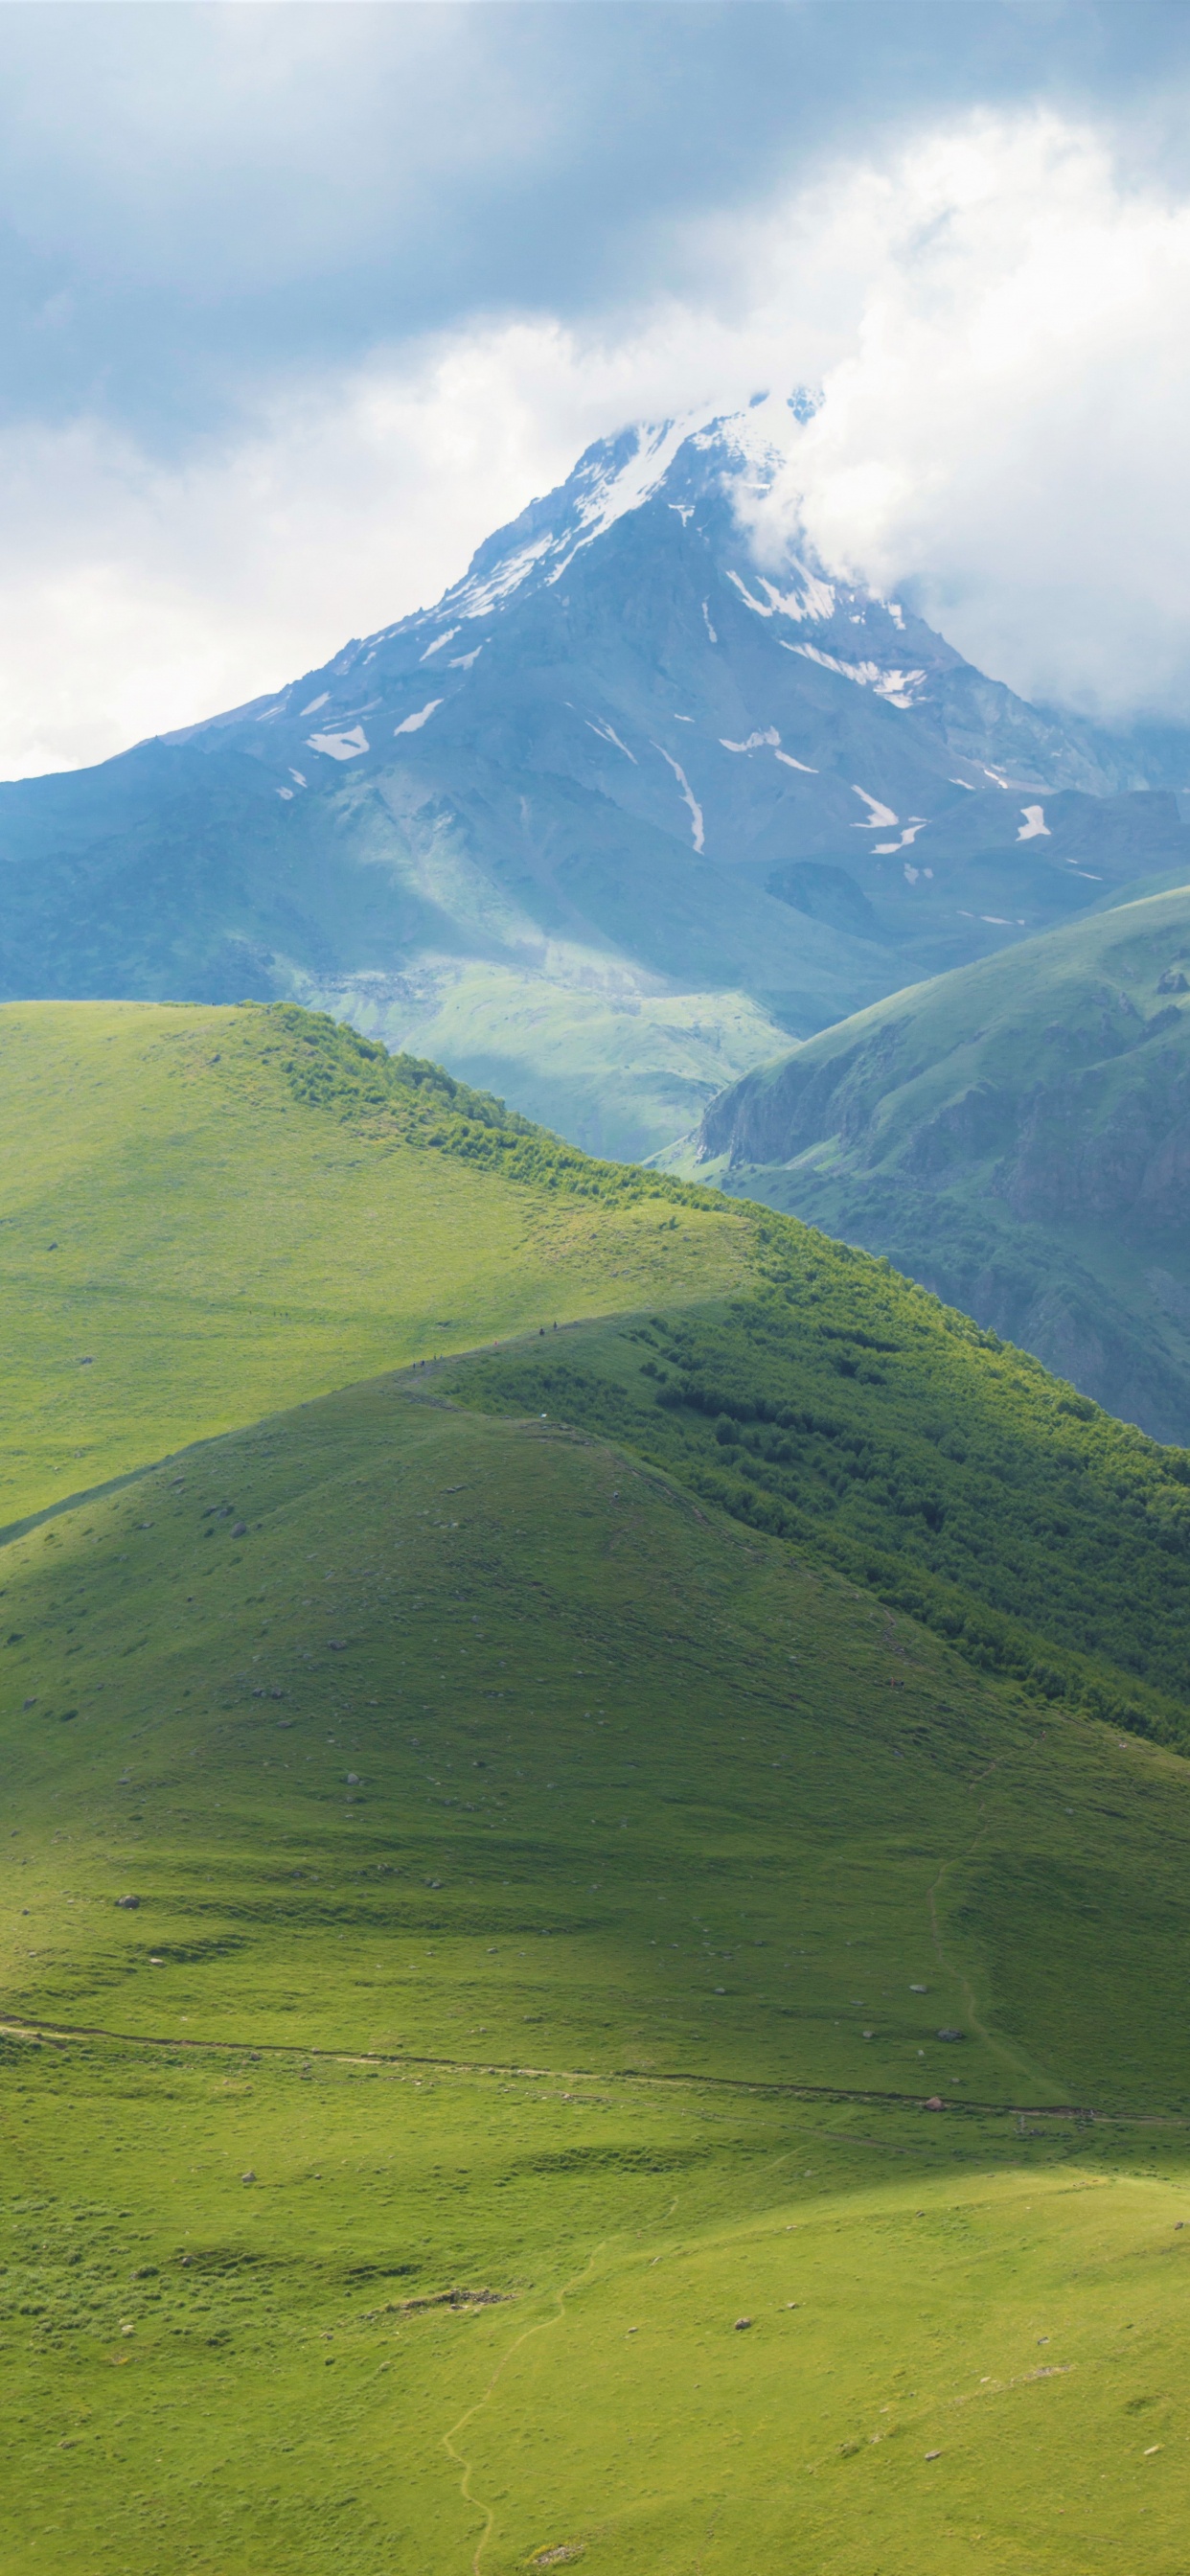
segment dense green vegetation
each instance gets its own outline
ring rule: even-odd
[[[776,1221],[757,1241],[758,1293],[728,1305],[581,1328],[561,1342],[459,1364],[457,1381],[468,1402],[580,1424],[624,1441],[754,1528],[778,1532],[812,1562],[832,1564],[931,1626],[977,1666],[1014,1675],[1042,1695],[1190,1745],[1190,1459],[1117,1422],[1018,1353],[863,1254]]]
[[[1190,894],[1186,886],[1095,915],[896,995],[742,1080],[707,1113],[698,1145],[676,1155],[673,1167],[720,1180],[727,1191],[767,1202],[883,1254],[942,1296],[1029,1349],[1100,1402],[1166,1440],[1190,1440],[1190,1237],[1186,1138],[1190,1088]]]
[[[497,2576],[566,2551],[628,2576],[964,2566],[1076,2576],[1117,2565],[1145,2511],[1145,2567],[1176,2576],[1188,2502],[1179,2229],[1189,2203],[1182,2005],[1190,1772],[1178,1757],[1031,1703],[835,1573],[814,1570],[598,1439],[446,1408],[421,1376],[366,1385],[225,1439],[14,1541],[5,1552],[1,1724],[14,1830],[0,1849],[6,2019],[0,2164],[1,2555],[55,2572],[466,2569]]]
[[[298,1102],[326,1111],[369,1132],[427,1150],[436,1150],[519,1181],[620,1206],[649,1201],[719,1215],[722,1204],[715,1189],[665,1177],[630,1164],[597,1160],[510,1109],[490,1094],[473,1090],[433,1062],[387,1050],[343,1023],[294,1005],[278,1004],[250,1018],[248,1043],[254,1058],[264,1066],[275,1061]]]
[[[0,1521],[7,1523],[191,1441],[390,1365],[567,1318],[722,1287],[744,1275],[752,1219],[722,1216],[717,1195],[592,1162],[421,1063],[394,1060],[333,1022],[287,1007],[207,1010],[119,1004],[42,1004],[0,1009],[0,1319],[6,1359],[6,1446],[0,1480]]]

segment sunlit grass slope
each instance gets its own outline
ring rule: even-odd
[[[1024,1357],[868,1258],[768,1211],[586,1157],[424,1064],[388,1057],[348,1029],[288,1006],[226,1010],[50,1004],[0,1010],[0,1072],[9,1114],[0,1172],[0,1298],[7,1357],[0,1509],[7,1524],[201,1439],[404,1358],[507,1342],[513,1355],[471,1366],[465,1382],[476,1402],[564,1416],[636,1444],[710,1499],[875,1588],[894,1606],[925,1618],[965,1656],[1059,1698],[1180,1741],[1187,1718],[1186,1655],[1190,1624],[1190,1459],[1114,1422]],[[579,1346],[554,1320],[637,1314]]]
[[[55,1003],[0,1008],[0,1327],[6,1363],[0,1525],[180,1446],[401,1361],[477,1344],[524,1327],[724,1286],[742,1273],[751,1221],[719,1222],[711,1196],[595,1165],[426,1066],[387,1056],[329,1020],[289,1007],[240,1009]]]
[[[944,1641],[600,1438],[444,1406],[441,1381],[386,1378],[275,1417],[18,1538],[4,1551],[0,1718],[11,1822],[0,1851],[6,2029],[0,2150],[0,2563],[97,2576],[154,2570],[496,2576],[579,2558],[613,2576],[852,2576],[852,2570],[1179,2571],[1190,2494],[1183,2269],[1190,2250],[1182,2001],[1190,1903],[1190,1765],[970,1671]]]

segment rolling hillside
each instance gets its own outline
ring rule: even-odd
[[[758,1071],[713,1104],[695,1141],[671,1163],[889,1256],[897,1266],[1030,1351],[1104,1405],[1166,1440],[1190,1439],[1190,1234],[1187,1217],[1187,1117],[1190,1100],[1190,891],[1183,888],[1119,907],[883,1002]]]
[[[187,1443],[392,1364],[588,1313],[633,1306],[654,1295],[711,1294],[743,1277],[751,1219],[721,1223],[716,1197],[593,1165],[427,1066],[396,1060],[337,1024],[300,1011],[46,1004],[0,1009],[0,1310],[6,1355],[7,1438],[0,1480],[0,1522],[9,1522]]]
[[[391,1366],[486,1351],[458,1362],[468,1401],[573,1421],[628,1443],[751,1525],[779,1533],[933,1625],[974,1662],[1179,1741],[1185,1712],[1183,1584],[1190,1500],[1187,1463],[1097,1411],[1026,1358],[873,1261],[752,1204],[633,1168],[596,1163],[428,1065],[386,1055],[347,1027],[289,1006],[216,1010],[44,1005],[0,1011],[9,1114],[0,1184],[0,1302],[9,1353],[5,1519],[9,1529],[202,1441]]]
[[[1146,2512],[1146,2566],[1174,2571],[1188,2504],[1181,2251],[1189,2106],[1180,2038],[1190,1801],[1187,1764],[967,1669],[941,1639],[596,1437],[442,1405],[440,1381],[407,1375],[275,1415],[9,1544],[1,1718],[13,1824],[2,1848],[1,2548],[62,2576],[168,2563],[209,2571],[511,2570],[581,2558],[611,2571],[816,2571],[949,2562],[979,2534],[982,2563],[1079,2575],[1113,2566]]]
[[[1069,919],[1109,892],[1186,875],[1186,835],[1175,791],[1187,774],[1185,739],[1127,744],[1029,706],[970,666],[906,606],[828,579],[807,552],[759,570],[747,534],[748,513],[791,431],[790,405],[774,395],[733,419],[634,428],[589,450],[566,483],[491,538],[442,601],[344,649],[279,692],[85,772],[0,785],[0,852],[5,888],[0,997],[234,1002],[285,997],[324,1007],[501,1095],[593,1151],[635,1158],[669,1145],[738,1074],[889,991]]]
[[[914,2576],[922,2561],[1071,2576],[1118,2567],[1145,2514],[1144,2565],[1176,2576],[1190,2495],[1182,2282],[1190,2112],[1181,2035],[1190,1822],[1185,1626],[1190,1469],[875,1261],[761,1209],[586,1159],[443,1078],[296,1011],[48,1009],[0,1015],[21,1132],[0,1197],[9,1332],[34,1315],[8,1413],[29,1490],[66,1506],[7,1536],[0,1560],[0,1732],[10,1815],[0,1849],[0,2558],[64,2576],[187,2566],[203,2576],[454,2575],[586,2562],[612,2576]],[[85,1482],[126,1481],[70,1504],[65,1436],[96,1401]],[[63,1382],[53,1450],[43,1407],[83,1310],[105,1323]],[[44,1286],[51,1241],[72,1260],[65,1292]]]

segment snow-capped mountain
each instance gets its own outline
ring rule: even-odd
[[[217,995],[298,993],[446,1062],[594,1146],[644,1152],[694,1121],[706,1098],[750,1063],[900,985],[1093,905],[1131,882],[1185,872],[1178,804],[1092,731],[1039,712],[973,669],[905,604],[830,580],[806,549],[762,569],[747,539],[748,506],[781,457],[779,402],[768,396],[736,417],[635,427],[588,450],[566,483],[489,540],[439,603],[347,648],[286,690],[83,773],[0,788],[0,852],[9,862],[5,991]]]

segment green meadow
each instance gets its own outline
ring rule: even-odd
[[[1153,1622],[1145,1670],[1122,1610],[1096,1611],[1080,1567],[1132,1543],[1140,1592],[1180,1566],[1176,1463],[887,1272],[794,1226],[590,1165],[480,1103],[296,1029],[267,1013],[136,1014],[140,1047],[254,1033],[241,1126],[229,1076],[189,1161],[175,1236],[227,1291],[159,1317],[156,1410],[98,1417],[93,1465],[129,1481],[71,1504],[19,1377],[8,1410],[60,1510],[11,1536],[0,1557],[0,2460],[0,2564],[69,2576],[324,2576],[490,2576],[578,2562],[622,2576],[916,2576],[921,2567],[1074,2576],[1125,2566],[1183,2576],[1190,2480],[1183,2266],[1190,2257],[1190,2088],[1182,2030],[1190,1898],[1190,1766],[1178,1751],[1177,1582]],[[249,1173],[330,1175],[308,1217],[324,1283],[286,1338],[250,1282],[266,1233],[210,1176],[234,1146]],[[334,1158],[356,1151],[404,1261],[386,1308],[331,1312]],[[442,1207],[455,1225],[442,1312],[465,1312],[468,1243],[495,1246],[477,1339],[505,1353],[421,1368],[409,1281],[445,1262]],[[136,1068],[69,1180],[78,1276],[119,1274],[101,1175],[119,1169]],[[540,1336],[528,1248],[564,1241],[578,1304],[613,1320]],[[140,1291],[110,1326],[110,1382],[130,1388],[154,1303],[147,1256]],[[1000,1600],[1021,1530],[1053,1563],[1050,1601],[1034,1581],[1015,1626]],[[922,1426],[944,1418],[949,1452],[918,1511]],[[880,1475],[829,1470],[857,1416]],[[364,1318],[407,1364],[362,1365]],[[1117,1688],[1137,1694],[1128,1723],[1099,1713]]]
[[[584,1314],[633,1307],[649,1296],[713,1292],[740,1276],[752,1220],[723,1223],[711,1194],[628,1176],[597,1201],[564,1183],[584,1158],[547,1140],[541,1186],[517,1185],[500,1166],[538,1132],[425,1067],[424,1098],[388,1071],[383,1052],[299,1010],[49,1002],[0,1008],[0,1323],[5,1353],[7,1433],[0,1470],[0,1521],[8,1523],[192,1441],[392,1365]],[[504,1145],[485,1162],[465,1152],[469,1140]]]

